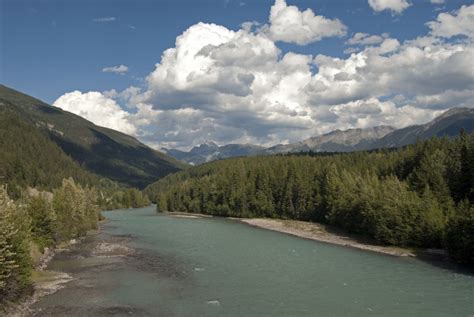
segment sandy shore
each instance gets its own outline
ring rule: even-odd
[[[321,224],[301,221],[260,218],[232,218],[249,225],[257,227],[280,232],[304,238],[332,244],[351,247],[363,250],[371,251],[396,256],[416,256],[414,250],[404,248],[387,246],[383,246],[372,244],[364,238],[345,234],[340,231]]]
[[[164,212],[164,214],[177,218],[187,218],[191,219],[204,218],[211,218],[215,216],[203,214],[197,213],[175,212]]]
[[[368,239],[360,236],[352,235],[346,233],[339,229],[322,224],[303,221],[264,218],[244,218],[226,217],[226,218],[241,222],[256,227],[276,231],[307,239],[344,246],[395,256],[402,256],[415,257],[419,255],[414,250],[406,248],[391,246],[383,246],[375,244]],[[183,218],[202,218],[213,217],[212,215],[208,215],[197,213],[175,212],[164,212],[172,217]]]
[[[194,215],[184,215],[179,214],[175,215],[171,215],[176,218],[181,218],[196,219],[202,218],[202,217]]]
[[[415,257],[420,256],[413,249],[391,246],[383,246],[375,244],[368,239],[361,236],[353,235],[348,234],[339,229],[322,224],[303,221],[262,218],[245,218],[225,217],[234,220],[256,227],[288,234],[307,239],[344,246],[395,256]],[[213,217],[212,215],[208,215],[196,213],[176,212],[166,212],[168,215],[179,218],[202,218]],[[431,254],[436,251],[424,250],[423,254]],[[438,255],[434,254],[440,259],[444,254]]]

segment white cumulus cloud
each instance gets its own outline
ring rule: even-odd
[[[428,22],[427,25],[432,29],[432,34],[436,36],[441,37],[447,38],[459,35],[468,36],[466,37],[474,38],[474,5],[467,6],[463,5],[460,9],[451,14],[452,13],[440,13],[435,21]]]
[[[400,14],[406,9],[411,6],[411,2],[410,4],[407,0],[368,0],[368,2],[370,6],[374,11],[379,12],[386,10],[390,10],[394,13]]]
[[[105,127],[134,135],[136,132],[136,128],[129,120],[130,115],[122,109],[114,100],[104,96],[102,93],[93,91],[85,93],[78,91],[74,91],[65,94],[58,98],[53,104],[54,106],[73,113],[82,117],[90,121],[99,126]]]
[[[191,27],[177,38],[175,47],[165,51],[160,62],[147,78],[147,87],[141,94],[134,96],[135,100],[147,106],[147,114],[142,117],[149,118],[151,110],[155,111],[156,127],[153,134],[143,135],[143,139],[179,147],[188,147],[210,139],[220,143],[239,142],[250,142],[266,144],[298,140],[338,128],[366,127],[381,124],[388,124],[399,127],[427,121],[448,107],[465,105],[473,98],[474,76],[468,66],[473,47],[465,43],[443,43],[432,37],[420,38],[401,43],[385,34],[375,38],[363,33],[353,37],[351,43],[369,46],[345,59],[322,55],[312,56],[292,53],[282,54],[275,43],[259,32],[252,33],[249,28],[233,31],[219,25],[199,23]],[[314,65],[319,70],[313,74],[311,69]]]
[[[165,51],[160,62],[147,78],[147,90],[141,95],[142,99],[136,98],[137,102],[152,105],[153,109],[160,111],[159,116],[173,122],[180,119],[181,111],[186,109],[186,117],[195,119],[199,127],[189,124],[166,124],[167,132],[161,135],[162,142],[181,142],[179,146],[187,146],[192,139],[196,144],[208,139],[219,141],[231,139],[246,142],[269,142],[278,140],[285,135],[306,128],[310,128],[312,123],[304,104],[299,99],[299,92],[311,77],[309,65],[311,61],[311,56],[289,53],[281,57],[281,52],[274,43],[263,34],[250,32],[244,29],[235,31],[213,24],[199,23],[192,26],[176,39],[176,46]]]
[[[282,39],[270,35],[271,23],[259,28],[256,22],[243,24],[240,29],[232,30],[220,25],[208,23],[198,23],[191,26],[176,38],[174,46],[164,51],[142,86],[128,88],[122,91],[93,92],[89,93],[72,92],[59,98],[55,105],[85,117],[98,124],[134,134],[143,141],[156,147],[169,147],[185,149],[211,139],[220,144],[237,143],[253,143],[265,145],[297,141],[336,129],[361,128],[384,124],[400,127],[429,121],[446,109],[458,106],[473,107],[474,93],[474,72],[472,66],[474,43],[469,35],[469,7],[465,6],[456,11],[442,14],[429,24],[430,32],[413,39],[402,41],[385,34],[356,33],[345,43],[352,48],[350,56],[342,57],[320,54],[313,55],[282,51],[277,45]],[[310,27],[305,36],[284,36],[286,42],[303,43],[315,38]],[[305,25],[303,15],[307,12],[294,7],[292,14],[301,18],[299,26]],[[277,1],[274,5],[287,11],[290,7],[283,1]],[[447,37],[461,36],[452,40]],[[120,108],[117,101],[125,107]]]
[[[274,4],[271,8],[269,21],[268,32],[271,38],[275,41],[281,41],[303,45],[320,40],[326,37],[342,36],[346,34],[346,26],[340,20],[327,18],[321,15],[317,15],[309,8],[304,11],[300,11],[297,6],[288,6],[285,0],[276,0]]]

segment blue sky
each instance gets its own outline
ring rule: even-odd
[[[42,1],[2,0],[2,32],[1,36],[2,58],[1,82],[31,94],[51,104],[64,93],[73,90],[95,90],[122,89],[136,84],[151,71],[165,49],[174,46],[175,38],[190,26],[200,21],[219,24],[235,30],[245,21],[266,22],[273,1],[260,0],[232,1],[213,0],[120,1],[102,0]],[[288,1],[302,9],[311,8],[318,14],[340,19],[354,32],[378,33],[387,32],[399,39],[413,38],[427,30],[424,23],[435,18],[439,8],[428,1],[417,1],[415,8],[408,9],[403,15],[393,15],[389,11],[375,13],[365,0],[313,0],[309,1]],[[330,38],[302,47],[295,45],[279,45],[284,51],[290,50],[307,54],[328,54],[334,56],[343,56],[344,40]],[[125,76],[117,76],[112,73],[101,73],[102,68],[121,64],[129,66],[130,72]],[[459,7],[463,1],[448,0],[444,6],[448,11]],[[99,17],[116,17],[112,22],[93,22]]]
[[[159,96],[163,96],[163,87],[144,79],[155,71],[155,64],[160,63],[162,54],[166,49],[175,47],[176,38],[190,27],[200,22],[213,23],[234,31],[239,31],[243,22],[255,21],[263,25],[272,25],[269,21],[270,8],[276,3],[271,0],[201,0],[135,1],[127,0],[69,1],[37,0],[33,1],[11,0],[1,0],[0,79],[1,83],[32,95],[52,104],[56,99],[69,92],[76,91],[83,93],[94,91],[102,93],[113,90],[118,93],[132,86],[140,88],[142,94],[154,95],[153,85],[159,92],[156,97],[148,100],[144,97],[136,99],[134,103],[121,96],[105,93],[107,98],[112,98],[120,108],[133,114],[146,110],[137,108],[136,104],[148,104],[158,118],[171,107],[160,103]],[[436,20],[439,14],[445,12],[457,18],[461,7],[470,7],[474,1],[447,0],[442,4],[434,4],[429,0],[396,0],[408,3],[408,7],[399,12],[389,8],[378,12],[367,0],[287,0],[286,7],[294,6],[301,12],[309,8],[318,16],[331,20],[338,19],[345,27],[344,35],[326,36],[303,44],[290,40],[279,40],[274,34],[272,39],[279,52],[279,59],[289,52],[314,58],[319,55],[344,60],[349,58],[347,41],[358,32],[381,36],[397,40],[401,48],[407,40],[423,36],[435,36],[432,28],[426,23]],[[219,127],[209,128],[204,135],[183,134],[174,141],[152,126],[160,123],[158,119],[148,125],[137,125],[138,117],[131,123],[135,128],[125,132],[133,133],[151,145],[185,147],[210,138],[221,143],[236,141],[266,144],[291,141],[340,126],[348,128],[376,124],[373,119],[370,123],[335,120],[333,125],[328,124],[320,129],[315,128],[319,123],[318,118],[335,115],[342,118],[335,107],[345,104],[309,97],[304,101],[309,109],[295,110],[295,106],[287,106],[292,110],[306,115],[312,123],[302,117],[301,122],[282,122],[281,114],[275,109],[249,117],[247,108],[244,119],[257,125],[242,134],[230,131],[219,132]],[[467,30],[458,34],[438,35],[446,46],[460,40],[466,49],[473,45]],[[384,91],[372,96],[363,96],[365,101],[375,97],[380,103],[400,94],[411,99],[415,93],[401,89],[396,91]],[[181,109],[193,109],[201,112],[209,110],[210,103],[192,105],[184,101]],[[129,69],[124,73],[104,72],[103,68],[124,65]],[[309,61],[313,77],[323,64]],[[442,95],[443,89],[423,93],[424,98]],[[202,112],[196,120],[209,119],[213,121],[222,120]],[[200,98],[193,89],[183,91],[180,87],[179,92]],[[300,125],[304,131],[296,133],[286,131]],[[430,118],[435,113],[420,115],[419,120]],[[219,90],[214,97],[223,99],[223,92]],[[360,100],[353,96],[343,102],[352,102]],[[393,123],[395,119],[388,119],[379,123]],[[461,83],[460,91],[466,91],[465,83]],[[236,124],[235,130],[246,128]],[[172,111],[177,111],[181,108],[174,105]],[[315,112],[308,117],[307,113],[317,108]],[[193,138],[193,142],[183,140]],[[397,109],[404,106],[396,104]],[[365,43],[358,51],[365,48]],[[262,116],[267,116],[262,123]]]

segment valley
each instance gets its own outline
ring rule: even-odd
[[[0,317],[161,316],[165,317],[224,316],[340,317],[351,316],[474,316],[474,0],[191,0],[119,0],[0,0]]]
[[[319,248],[331,248],[369,258],[368,251],[399,257],[416,257],[415,262],[395,264],[400,260],[390,259],[391,265],[415,265],[433,270],[449,279],[452,274],[464,276],[469,290],[472,264],[472,203],[474,142],[472,109],[452,109],[430,123],[398,130],[389,127],[337,131],[292,145],[269,148],[247,145],[222,146],[209,142],[192,150],[192,160],[187,159],[186,152],[167,149],[176,159],[151,149],[129,136],[100,127],[2,86],[0,129],[1,137],[0,170],[3,175],[0,201],[3,259],[7,274],[3,275],[5,305],[9,313],[18,309],[22,316],[135,314],[152,315],[156,313],[190,315],[193,310],[205,315],[236,314],[249,290],[242,285],[236,292],[222,289],[223,298],[201,291],[207,298],[190,296],[184,310],[178,304],[185,295],[173,291],[175,287],[187,292],[196,287],[180,279],[207,277],[202,282],[212,284],[200,264],[191,269],[179,260],[173,246],[187,237],[205,245],[212,245],[190,225],[222,226],[230,230],[228,238],[218,229],[219,239],[250,239],[263,229],[275,230],[280,243],[302,244],[319,254]],[[345,308],[360,315],[365,309],[395,316],[412,307],[406,303],[398,307],[387,304],[360,306],[359,299]],[[285,315],[295,310],[298,315],[310,315],[312,297],[301,296],[287,310],[281,306],[272,313]],[[262,303],[247,312],[258,314],[270,311],[271,300],[261,297]],[[321,274],[327,275],[322,256],[312,259]],[[238,255],[220,249],[216,263]],[[111,165],[96,173],[94,160]],[[145,291],[162,294],[161,301],[141,294]],[[309,287],[295,283],[293,291],[307,293]],[[239,305],[235,306],[224,296],[240,296]],[[240,236],[239,230],[248,230],[236,221],[256,227]],[[418,305],[421,314],[436,315],[433,311]],[[105,211],[120,208],[140,208],[151,203],[157,205],[140,209]],[[311,272],[308,262],[303,262],[300,272]],[[57,253],[50,264],[39,259]],[[267,245],[262,245],[270,257],[276,256]],[[460,307],[444,304],[446,309],[457,311]],[[77,155],[75,148],[92,149]],[[332,305],[325,313],[338,314]],[[272,287],[262,282],[251,287]],[[230,217],[234,220],[216,219],[211,216]],[[287,254],[281,261],[293,263]],[[165,283],[165,288],[156,288],[155,283]],[[227,284],[225,276],[218,276],[219,281]],[[66,147],[67,138],[77,140]],[[82,298],[81,306],[76,305],[75,298]],[[155,236],[157,230],[164,230],[164,235]],[[155,250],[147,243],[158,243]],[[393,135],[401,144],[392,143]],[[31,226],[21,225],[24,218]],[[164,250],[163,239],[169,242]],[[276,286],[274,297],[281,290]],[[457,293],[466,291],[462,286]],[[384,144],[373,149],[374,144]]]

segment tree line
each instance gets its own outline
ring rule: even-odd
[[[32,243],[42,251],[47,247],[52,247],[62,242],[85,235],[87,231],[97,228],[97,224],[100,216],[97,202],[98,194],[94,188],[80,186],[71,179],[66,179],[58,189],[54,190],[54,194],[39,193],[33,197],[17,201],[11,200],[4,185],[0,187],[0,306],[19,297],[24,294],[32,292],[31,275],[34,266],[34,262],[30,255]]]
[[[456,139],[436,138],[398,149],[329,154],[308,153],[296,155],[263,156],[222,160],[199,166],[168,176],[148,187],[146,191],[157,204],[157,211],[182,211],[234,217],[265,217],[322,222],[342,228],[350,232],[365,235],[382,244],[431,248],[445,247],[456,261],[473,265],[474,258],[474,134],[467,135],[463,131]]]

